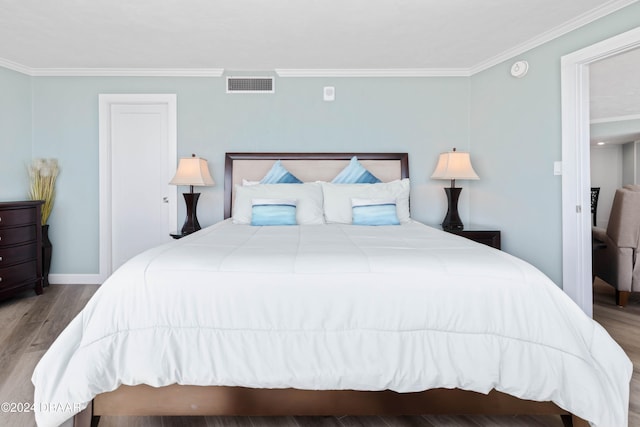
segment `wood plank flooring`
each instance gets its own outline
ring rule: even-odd
[[[33,369],[46,350],[61,331],[82,308],[99,286],[90,285],[52,285],[39,297],[28,291],[15,298],[0,303],[0,402],[33,402],[33,386],[30,380]],[[546,416],[427,416],[385,417],[364,417],[344,416],[340,417],[101,417],[100,427],[287,427],[506,427],[562,427],[560,417]],[[634,372],[631,387],[629,426],[640,427],[640,338],[640,294],[633,294],[630,299],[629,306],[624,309],[614,306],[613,288],[597,280],[593,290],[595,295],[594,318],[601,323],[625,350],[634,363]],[[25,427],[36,426],[32,413],[0,413],[0,427]]]

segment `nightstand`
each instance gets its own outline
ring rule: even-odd
[[[197,231],[193,231],[195,232],[187,233],[183,234],[179,232],[170,233],[170,236],[174,239],[180,239],[191,234],[195,233]]]
[[[457,231],[447,231],[451,233],[459,235],[474,241],[480,243],[490,246],[497,249],[501,249],[500,230],[485,230],[471,227],[473,228]]]

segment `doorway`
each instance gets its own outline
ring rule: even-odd
[[[563,289],[587,315],[593,316],[593,304],[591,274],[591,227],[590,200],[590,177],[589,64],[626,51],[640,47],[640,27],[562,57],[561,64],[562,106],[562,162],[563,166],[562,185],[563,272]]]
[[[107,94],[99,96],[100,228],[100,280],[104,281],[112,272],[129,259],[144,250],[170,240],[169,234],[177,222],[177,188],[168,184],[176,169],[177,151],[177,134],[176,130],[177,114],[175,94]]]

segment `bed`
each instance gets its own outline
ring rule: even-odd
[[[406,153],[227,153],[225,161],[225,220],[177,241],[144,252],[123,265],[103,285],[42,358],[34,372],[36,420],[41,427],[55,426],[73,416],[75,425],[97,425],[100,415],[346,415],[480,414],[558,414],[568,426],[626,426],[632,363],[601,326],[587,317],[555,284],[527,263],[505,253],[411,220],[408,205],[408,157]],[[348,184],[329,183],[355,158],[383,183],[352,186],[368,202],[393,199],[399,225],[364,226],[345,223],[343,216],[357,207]],[[263,200],[280,201],[295,199],[295,220],[302,225],[256,226],[247,223]],[[254,184],[275,168],[274,161],[306,184]],[[377,199],[379,189],[389,192]],[[321,207],[315,205],[319,190]],[[345,214],[345,196],[350,204]]]

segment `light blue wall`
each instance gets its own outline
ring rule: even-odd
[[[553,162],[561,159],[561,101],[560,64],[562,56],[634,28],[640,23],[640,2],[630,6],[503,63],[471,76],[471,125],[470,130],[473,163],[482,180],[470,183],[471,221],[501,228],[504,250],[530,262],[539,268],[558,284],[562,284],[562,259],[561,176],[553,176]],[[510,67],[517,58],[529,61],[529,74],[518,80],[510,75]]]
[[[29,181],[26,168],[31,160],[31,127],[32,123],[31,106],[31,80],[28,76],[0,67],[0,201],[24,200],[29,190]]]
[[[84,78],[39,77],[33,79],[33,150],[37,156],[58,158],[62,169],[58,179],[56,204],[50,219],[50,236],[60,256],[53,258],[52,273],[92,274],[98,272],[99,259],[98,246],[99,225],[98,220],[98,94],[103,93],[176,93],[178,102],[178,157],[194,153],[208,159],[217,186],[202,189],[197,216],[204,227],[223,219],[223,171],[224,153],[230,151],[409,151],[411,175],[414,183],[413,213],[417,219],[438,225],[446,210],[442,183],[429,180],[439,153],[455,145],[462,149],[468,148],[469,87],[467,78],[277,78],[275,94],[225,94],[224,78]],[[336,101],[327,103],[322,100],[322,88],[328,85],[336,87]],[[185,215],[183,203],[179,203],[178,219],[181,224]],[[132,184],[132,191],[141,191]]]

